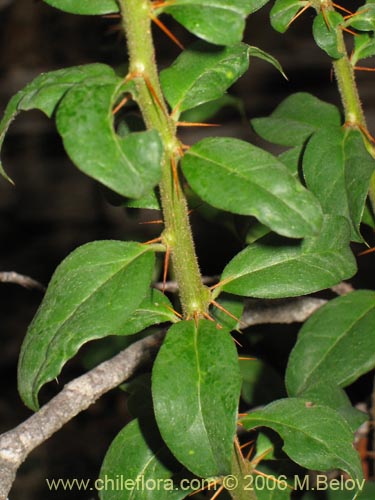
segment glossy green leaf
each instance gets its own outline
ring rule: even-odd
[[[304,150],[303,146],[297,146],[292,148],[280,154],[278,158],[288,169],[290,173],[294,176],[298,178],[299,174],[301,159]]]
[[[357,10],[354,16],[350,17],[347,22],[347,24],[356,29],[362,31],[368,31],[372,32],[375,31],[375,5],[374,1],[369,0],[365,4],[360,6]]]
[[[225,94],[219,98],[205,103],[182,113],[180,117],[181,121],[194,122],[199,122],[201,123],[211,119],[220,111],[225,108],[229,108],[233,109],[237,111],[239,115],[244,116],[244,106],[243,101],[239,98],[235,96],[229,94]]]
[[[325,213],[339,214],[347,217],[351,225],[352,239],[361,243],[362,239],[359,228],[365,205],[371,177],[375,167],[375,161],[366,150],[361,133],[355,130],[344,130],[340,127],[331,127],[315,133],[308,142],[303,159],[303,172],[308,187],[318,198]]]
[[[332,58],[337,59],[341,58],[344,54],[339,49],[338,44],[337,29],[340,29],[340,25],[343,24],[344,20],[342,16],[338,12],[325,10],[324,15],[321,11],[315,18],[313,24],[313,34],[316,44]]]
[[[375,366],[375,347],[374,332],[375,310],[375,292],[362,290],[332,300],[313,314],[305,323],[300,331],[298,340],[290,356],[286,376],[286,381],[289,394],[293,395],[299,395],[310,385],[318,380],[328,379],[340,386],[345,387]]]
[[[359,34],[354,38],[354,50],[351,57],[351,62],[354,67],[359,60],[365,59],[375,55],[375,38],[373,34],[367,33]]]
[[[225,268],[221,277],[223,283],[221,289],[230,293],[251,297],[268,298],[277,298],[297,296],[312,293],[333,286],[342,280],[347,279],[354,275],[356,271],[356,265],[354,257],[349,247],[350,230],[347,221],[342,217],[326,217],[319,236],[307,239],[299,246],[284,246],[280,247],[255,244],[246,248],[233,258]]]
[[[353,434],[368,418],[368,415],[360,411],[353,407],[351,402],[345,391],[328,378],[320,379],[308,386],[299,396],[315,405],[320,405],[329,407],[339,412],[346,421],[352,430]],[[290,396],[294,396],[293,394],[289,394]]]
[[[240,320],[242,316],[244,307],[244,303],[243,299],[236,296],[232,296],[223,294],[216,302],[218,303],[220,307],[224,308],[227,312],[226,312],[218,307],[214,306],[210,312],[213,318],[224,328],[228,331],[238,330],[240,327]]]
[[[161,206],[158,195],[156,194],[155,190],[152,190],[140,198],[136,199],[128,198],[123,201],[122,206],[129,208],[142,208],[154,210],[161,210]]]
[[[226,90],[249,68],[249,48],[246,44],[240,43],[230,47],[221,47],[213,46],[203,42],[197,42],[191,48],[184,51],[169,68],[161,72],[160,78],[164,93],[171,107],[181,112],[207,102],[221,97]]]
[[[259,59],[263,60],[267,62],[276,68],[287,81],[287,77],[284,72],[282,67],[278,60],[270,54],[257,47],[253,46],[249,46],[249,51],[250,57],[255,57]]]
[[[172,5],[168,6],[162,10],[170,14],[187,29],[197,36],[209,42],[220,45],[232,45],[241,41],[245,25],[245,19],[251,13],[259,9],[270,0],[175,0]]]
[[[320,481],[315,487],[313,482],[311,484],[314,489],[313,491],[312,488],[301,497],[302,500],[321,500],[321,492],[324,488],[324,500],[373,500],[375,497],[375,482],[362,480],[363,481],[354,485],[351,481],[345,481],[345,476],[343,483],[340,477],[336,478],[328,478],[323,475],[319,475],[318,477]],[[355,492],[356,486],[359,486],[360,492],[358,496],[355,496]]]
[[[155,424],[153,419],[139,421],[134,420],[124,427],[115,438],[107,452],[100,471],[99,486],[118,485],[114,488],[108,487],[100,488],[99,495],[101,500],[181,500],[190,492],[179,489],[178,484],[174,479],[176,464],[166,448],[159,434],[155,429]]]
[[[349,426],[339,413],[328,407],[310,405],[306,400],[299,398],[286,398],[272,403],[261,410],[252,412],[242,419],[242,423],[247,430],[262,426],[269,427],[278,432],[284,441],[283,449],[290,458],[300,465],[309,469],[324,471],[338,468],[346,472],[355,480],[362,481],[362,469],[360,459],[352,444],[353,440],[353,434]]]
[[[286,236],[299,238],[318,231],[322,220],[320,205],[315,198],[293,177],[279,160],[269,153],[247,142],[232,138],[206,138],[190,148],[182,160],[182,168],[187,180],[194,191],[205,201],[217,208],[238,214],[255,216],[258,220],[278,233]]]
[[[205,477],[227,474],[230,472],[234,438],[236,430],[237,408],[240,391],[240,378],[237,355],[233,340],[227,331],[218,329],[213,322],[201,320],[197,327],[194,321],[181,321],[171,327],[155,361],[152,379],[152,389],[156,419],[162,436],[171,451],[180,462],[198,476]]]
[[[88,64],[90,65],[79,66],[63,69],[41,74],[16,94],[13,97],[9,102],[0,123],[0,149],[3,143],[5,135],[11,123],[19,112],[34,109],[38,109],[50,117],[60,101],[69,89],[82,82],[92,80],[104,82],[115,82],[119,81],[112,68],[103,64]],[[0,163],[0,174],[9,179]]]
[[[275,30],[283,34],[288,28],[295,15],[304,7],[309,3],[307,1],[295,0],[276,0],[271,10],[270,15],[271,24]]]
[[[257,134],[268,141],[277,144],[288,146],[301,146],[313,132],[331,125],[336,126],[340,126],[341,122],[340,114],[337,108],[331,104],[325,102],[308,93],[301,92],[293,94],[285,99],[274,111],[269,117],[252,119],[251,123]]]
[[[56,8],[69,13],[87,15],[101,15],[118,12],[119,8],[118,2],[115,0],[44,0],[44,2]]]
[[[57,377],[66,361],[73,357],[81,346],[90,340],[121,332],[128,334],[126,322],[137,309],[147,293],[151,281],[154,264],[154,256],[150,247],[134,242],[108,241],[97,241],[81,246],[69,255],[56,269],[41,305],[29,328],[21,349],[18,371],[19,392],[24,402],[32,409],[38,409],[38,392],[43,385]]]
[[[122,90],[121,84],[89,85],[82,85],[72,88],[67,94],[57,110],[56,122],[58,130],[62,137],[65,149],[72,160],[81,171],[123,196],[131,198],[139,198],[157,185],[161,177],[161,168],[162,146],[159,135],[155,130],[135,133],[122,137],[116,134],[113,124],[112,108]]]

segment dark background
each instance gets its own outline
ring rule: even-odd
[[[36,111],[20,115],[11,127],[5,142],[2,158],[6,170],[16,183],[14,187],[0,179],[0,271],[15,271],[32,277],[46,285],[57,265],[72,250],[83,243],[97,239],[149,239],[157,235],[158,227],[139,225],[139,221],[155,219],[155,214],[147,212],[128,213],[107,203],[97,185],[74,168],[64,152],[53,122]],[[123,64],[126,56],[125,42],[118,31],[114,20],[68,15],[51,8],[40,1],[22,0],[0,0],[0,108],[1,112],[11,96],[41,72],[79,64],[102,62],[118,66]],[[306,12],[284,36],[273,31],[269,24],[267,6],[250,18],[244,42],[260,47],[278,58],[289,78],[288,83],[269,65],[259,60],[252,59],[249,72],[232,88],[232,93],[241,97],[245,105],[247,120],[243,119],[233,110],[219,115],[221,129],[215,129],[214,134],[232,136],[262,144],[251,131],[248,119],[269,113],[284,97],[298,90],[307,91],[340,106],[337,90],[331,79],[330,61],[311,41],[312,12]],[[128,419],[124,393],[113,391],[33,452],[20,470],[10,500],[92,498],[92,493],[64,492],[48,492],[44,478],[97,477],[102,458],[111,440]],[[14,284],[0,284],[0,432],[10,429],[30,415],[16,393],[16,366],[19,350],[28,324],[42,298],[40,291],[24,289]],[[205,223],[198,215],[193,215],[193,223],[203,274],[218,273],[229,256],[239,249],[239,243],[221,227]],[[375,134],[375,103],[374,74],[362,73],[357,77],[370,131]],[[159,67],[165,67],[178,55],[179,49],[155,27]],[[357,286],[373,288],[373,254],[360,259],[361,271],[355,282]],[[59,381],[61,385],[83,371],[80,356],[67,365]],[[193,38],[168,17],[165,23],[187,46]],[[188,144],[193,144],[202,133],[199,129],[184,131],[183,141]],[[47,401],[59,388],[51,383],[42,393],[42,401]],[[290,342],[295,338],[295,327],[279,330]],[[369,386],[367,378],[363,386],[357,399],[366,399]],[[346,2],[354,11],[361,2]]]

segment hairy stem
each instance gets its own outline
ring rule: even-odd
[[[164,152],[162,181],[159,186],[163,211],[165,230],[163,234],[163,241],[170,251],[174,271],[178,284],[182,309],[185,317],[194,317],[202,315],[207,310],[209,298],[209,291],[202,283],[194,246],[188,214],[187,204],[176,171],[178,162],[182,154],[180,144],[176,136],[176,125],[169,115],[161,89],[155,58],[155,54],[151,28],[151,20],[152,6],[150,0],[120,0],[124,31],[127,39],[130,64],[129,77],[134,78],[137,90],[137,100],[147,128],[156,129],[159,133],[163,142]]]

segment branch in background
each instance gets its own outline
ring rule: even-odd
[[[20,285],[26,288],[33,288],[38,289],[44,292],[46,288],[42,284],[35,280],[27,276],[19,274],[15,272],[0,272],[0,283],[12,283]]]
[[[164,336],[164,331],[145,338],[135,343],[111,359],[102,363],[90,371],[67,384],[62,391],[32,416],[15,428],[0,436],[0,500],[6,500],[19,467],[26,458],[30,452],[46,440],[80,412],[86,409],[105,393],[121,384],[132,376],[140,366],[151,360],[159,347]]]

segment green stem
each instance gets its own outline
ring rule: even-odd
[[[253,483],[251,482],[252,468],[251,464],[248,460],[244,459],[240,451],[237,446],[234,446],[234,451],[232,461],[232,474],[235,478],[237,486],[235,489],[229,491],[230,494],[233,500],[255,500],[257,499],[255,491],[251,489]]]
[[[188,214],[187,204],[178,179],[172,172],[172,163],[177,164],[181,154],[181,147],[176,135],[176,126],[174,122],[169,116],[161,88],[159,79],[151,30],[151,20],[152,8],[150,0],[120,0],[123,24],[127,40],[130,64],[128,75],[134,79],[137,91],[137,100],[147,128],[157,130],[161,137],[164,148],[164,154],[162,178],[160,185],[160,192],[163,211],[165,229],[162,236],[164,243],[171,253],[171,257],[176,280],[178,284],[182,309],[185,317],[198,317],[207,311],[209,300],[209,291],[202,283],[194,246]]]

